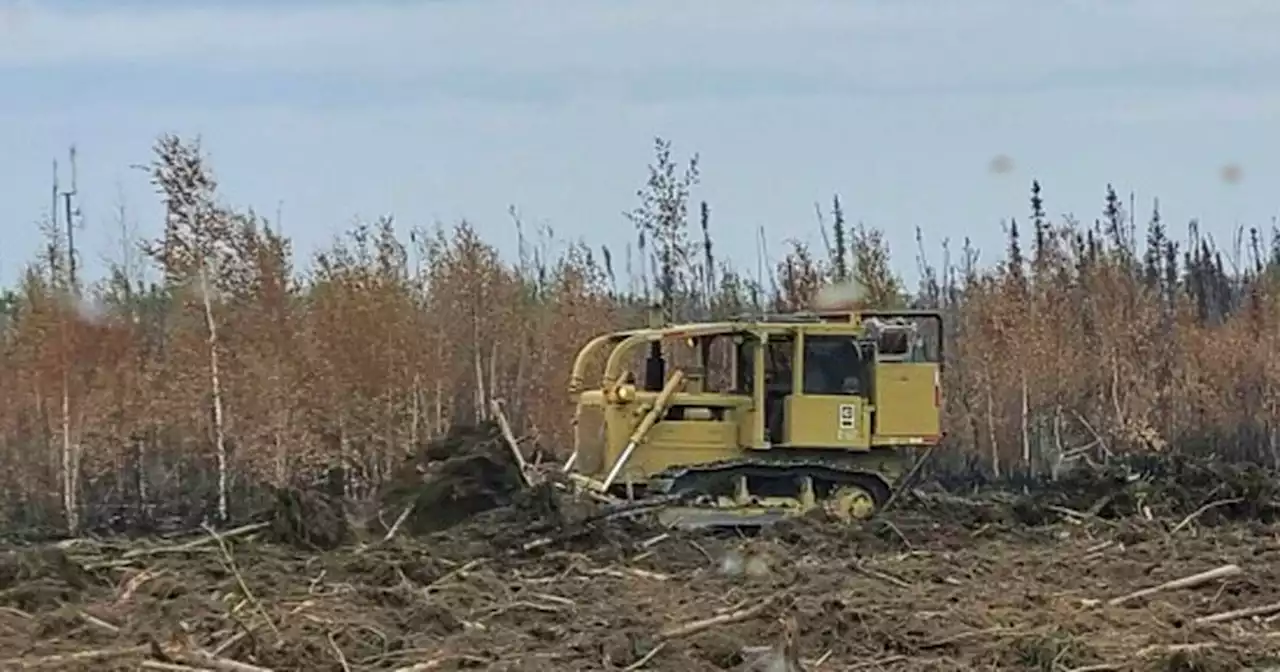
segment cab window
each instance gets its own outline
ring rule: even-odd
[[[759,343],[753,338],[745,338],[736,345],[736,377],[734,389],[736,393],[751,395],[754,390],[754,355]]]
[[[793,355],[795,346],[794,338],[784,337],[769,340],[767,344],[765,365],[767,392],[777,394],[790,394],[792,390]]]
[[[795,341],[790,337],[773,337],[768,340],[764,350],[764,361],[766,393],[777,395],[790,394],[792,389],[792,375]],[[748,339],[737,345],[737,369],[736,392],[749,395],[754,392],[753,361],[754,354],[760,343],[754,339]]]
[[[865,393],[870,360],[873,356],[854,338],[849,336],[811,335],[804,339],[804,393],[816,395],[852,395]]]

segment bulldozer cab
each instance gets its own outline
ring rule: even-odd
[[[761,401],[764,445],[756,447],[829,448],[866,449],[873,445],[897,442],[927,444],[935,442],[940,434],[941,319],[934,313],[900,312],[851,315],[840,321],[827,320],[754,330],[737,338],[736,372],[738,393],[759,396]],[[764,377],[761,390],[756,390],[753,365],[757,352],[761,352]]]
[[[807,333],[802,330],[799,334],[775,334],[767,340],[763,351],[765,378],[763,382],[764,412],[762,416],[765,438],[769,446],[788,444],[788,438],[796,433],[791,427],[788,406],[794,405],[797,397],[842,397],[861,400],[871,389],[876,353],[875,345],[852,334]],[[760,344],[759,338],[746,338],[738,347],[739,390],[744,394],[755,394],[752,363]]]

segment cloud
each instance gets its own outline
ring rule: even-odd
[[[649,0],[631,3],[572,0],[538,3],[523,0],[338,3],[89,3],[73,5],[6,0],[21,8],[0,32],[0,69],[119,66],[184,68],[202,72],[240,74],[348,75],[430,85],[434,78],[463,89],[471,78],[486,89],[550,86],[549,80],[579,82],[592,91],[611,95],[636,87],[661,89],[678,80],[691,90],[710,86],[758,88],[788,80],[801,88],[907,88],[1036,85],[1062,77],[1111,77],[1128,72],[1225,67],[1280,60],[1280,13],[1275,5],[1255,0],[1211,4],[1198,0],[1135,0],[1101,9],[1090,3],[1049,4],[999,0],[958,3],[945,0],[916,0],[910,3],[853,3],[846,0],[793,0],[784,6],[762,0]]]

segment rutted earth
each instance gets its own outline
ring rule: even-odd
[[[597,507],[570,500],[547,485],[519,491],[488,432],[429,450],[409,465],[383,499],[386,524],[356,526],[342,506],[312,493],[284,492],[270,518],[256,525],[147,543],[76,540],[35,547],[12,547],[0,555],[0,669],[95,670],[546,670],[1241,670],[1280,666],[1280,529],[1272,523],[1280,488],[1262,472],[1172,461],[1119,474],[1087,474],[1026,495],[916,491],[883,519],[853,529],[815,518],[787,523],[755,536],[664,531],[640,517],[601,518]],[[1138,593],[1183,578],[1183,583]]]

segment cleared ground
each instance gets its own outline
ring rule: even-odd
[[[0,553],[0,669],[99,670],[583,670],[1220,670],[1265,669],[1280,662],[1280,527],[1271,526],[1271,481],[1252,475],[1181,472],[1131,482],[1108,480],[1071,483],[1035,496],[916,493],[882,521],[855,529],[816,519],[792,522],[754,537],[666,532],[638,519],[592,520],[593,509],[541,487],[439,532],[424,533],[415,514],[384,542],[385,530],[322,534],[331,550],[303,550],[298,521],[324,518],[286,496],[275,519],[247,528],[143,542],[73,541]],[[1175,479],[1177,488],[1136,487],[1157,478]],[[1195,495],[1196,478],[1219,484]],[[1186,579],[1153,593],[1135,592]]]

